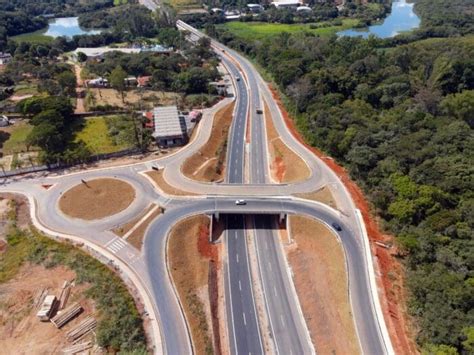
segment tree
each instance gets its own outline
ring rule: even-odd
[[[127,78],[127,74],[124,69],[120,66],[117,66],[110,74],[109,78],[110,84],[113,88],[120,92],[123,104],[125,102],[124,98],[125,84],[125,79]]]
[[[64,71],[57,76],[57,80],[59,85],[61,88],[63,95],[73,96],[75,95],[76,83],[77,85],[75,74],[70,71]]]
[[[86,54],[82,52],[78,52],[77,55],[77,60],[81,63],[86,62],[88,58]]]

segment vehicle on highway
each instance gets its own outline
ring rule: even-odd
[[[240,81],[240,77],[236,77],[236,81]]]
[[[256,110],[257,115],[258,114],[263,114],[263,110],[258,108]]]
[[[235,204],[238,205],[246,205],[246,201],[242,199],[239,199],[235,201]]]
[[[336,231],[342,231],[342,228],[338,223],[334,222],[333,221],[332,226]]]

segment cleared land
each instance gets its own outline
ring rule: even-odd
[[[67,340],[65,334],[76,326],[88,315],[94,312],[96,307],[93,301],[85,297],[87,290],[91,287],[84,285],[72,287],[68,303],[79,302],[85,311],[78,317],[59,330],[49,322],[40,322],[36,316],[38,309],[34,307],[34,302],[39,290],[47,288],[50,294],[59,296],[62,285],[66,279],[70,281],[76,279],[76,273],[66,267],[60,266],[52,268],[47,268],[43,266],[26,264],[19,269],[14,279],[0,285],[0,342],[2,346],[1,354],[42,354],[59,353],[61,349],[71,346]],[[80,341],[93,340],[91,333],[86,339]]]
[[[286,247],[288,259],[293,272],[295,285],[312,341],[318,354],[360,354],[358,342],[353,321],[348,293],[348,285],[343,248],[333,234],[320,222],[305,217],[291,216],[290,221],[291,231],[295,244]]]
[[[287,146],[283,142],[274,126],[267,104],[265,102],[265,120],[268,145],[271,163],[270,162],[271,173],[274,180],[281,183],[286,183],[306,180],[310,175],[310,170],[304,161]]]
[[[209,219],[204,216],[195,216],[182,221],[172,229],[168,242],[168,261],[170,270],[184,310],[193,339],[196,354],[213,353],[213,335],[210,312],[210,290],[208,283],[211,267],[215,267],[219,260],[218,246],[209,244]]]
[[[357,25],[359,21],[355,19],[343,19],[341,25],[333,25],[329,22],[323,22],[315,24],[281,24],[273,23],[251,22],[243,22],[235,21],[224,23],[223,27],[229,30],[238,37],[244,40],[249,40],[262,39],[267,37],[276,36],[281,33],[286,32],[290,33],[307,31],[319,35],[330,35],[339,31],[351,28]]]
[[[99,179],[89,180],[79,184],[64,193],[59,200],[59,207],[63,213],[71,217],[87,220],[99,219],[116,214],[129,206],[133,201],[135,197],[135,191],[131,185],[118,179],[105,178]]]
[[[307,193],[303,193],[295,194],[295,196],[309,200],[321,202],[328,205],[333,208],[337,208],[337,206],[331,191],[327,186],[324,186],[324,187],[316,191],[311,192]]]
[[[132,147],[128,144],[115,144],[113,140],[111,139],[106,121],[107,117],[92,117],[85,120],[84,124],[80,131],[76,135],[75,140],[77,141],[82,140],[91,151],[94,154],[105,154],[119,151]]]
[[[87,91],[87,95],[85,101],[85,105],[88,110],[93,106],[104,105],[110,105],[125,108],[130,105],[137,104],[142,100],[145,107],[150,108],[158,104],[163,105],[169,105],[174,104],[179,97],[179,95],[172,93],[161,92],[149,90],[144,90],[141,92],[137,90],[130,90],[125,92],[125,98],[123,103],[120,93],[117,90],[109,88],[100,89],[96,88],[89,88]]]
[[[167,183],[163,176],[163,170],[159,170],[159,171],[152,170],[144,173],[149,176],[158,187],[164,192],[169,195],[183,196],[187,196],[196,195],[196,194],[178,189],[172,186]]]
[[[8,242],[0,249],[0,341],[2,354],[59,354],[65,346],[66,332],[73,328],[91,314],[99,321],[94,334],[87,335],[85,340],[89,339],[101,345],[103,353],[116,352],[126,352],[145,353],[146,343],[142,320],[139,315],[143,312],[143,306],[131,297],[135,292],[129,293],[126,286],[111,269],[68,243],[59,243],[29,228],[31,223],[27,199],[11,194],[0,194],[0,241]],[[60,329],[47,322],[40,322],[36,317],[35,299],[39,301],[39,294],[46,288],[48,293],[59,297],[64,280],[75,281],[65,307],[77,302],[85,309],[78,317]],[[68,342],[67,347],[73,345]]]
[[[214,118],[211,134],[208,141],[193,155],[184,162],[181,168],[183,174],[189,178],[200,181],[208,182],[221,181],[224,175],[227,143],[228,135],[233,115],[234,103],[231,103],[217,112]]]

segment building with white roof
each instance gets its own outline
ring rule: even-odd
[[[279,9],[289,8],[293,8],[295,9],[303,4],[301,0],[279,0],[271,3],[271,5],[272,5]]]
[[[155,107],[153,110],[153,116],[154,130],[152,135],[160,147],[169,147],[182,145],[186,143],[188,138],[186,124],[185,115],[180,114],[176,106],[165,106],[163,107]]]

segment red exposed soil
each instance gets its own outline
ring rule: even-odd
[[[395,257],[396,252],[377,246],[374,241],[386,243],[393,240],[393,236],[382,233],[375,218],[371,214],[369,203],[365,198],[361,189],[351,180],[347,171],[333,160],[326,156],[319,150],[307,144],[297,129],[294,122],[285,109],[276,90],[269,84],[273,97],[277,102],[285,120],[286,125],[296,139],[324,161],[326,165],[334,171],[345,185],[357,207],[361,212],[366,226],[372,253],[375,257],[375,263],[376,275],[383,313],[393,345],[395,353],[418,353],[414,339],[412,322],[407,312],[406,303],[407,294],[404,283],[404,271],[401,264]]]
[[[275,172],[276,178],[278,182],[282,182],[284,175],[286,171],[286,167],[285,165],[282,157],[275,157],[274,161],[273,162],[273,167],[275,170]]]

